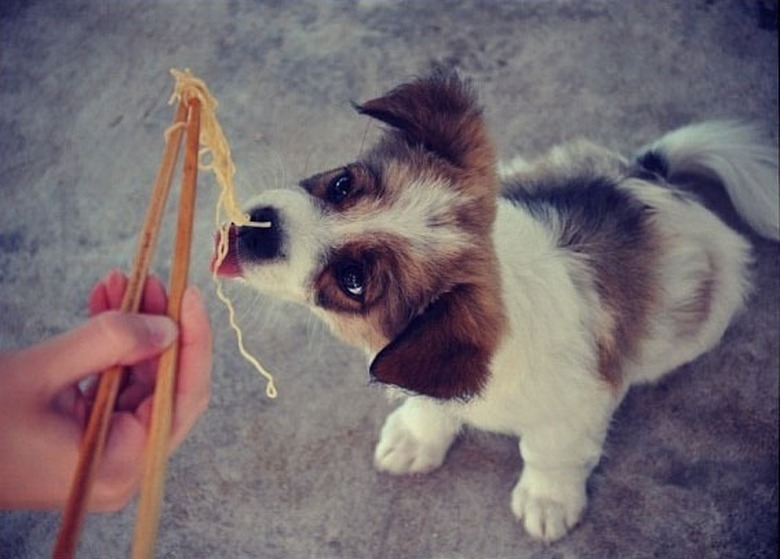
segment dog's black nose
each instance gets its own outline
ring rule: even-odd
[[[237,236],[238,251],[244,260],[271,260],[283,257],[283,224],[279,212],[273,207],[264,206],[253,209],[250,213],[251,224],[238,227]]]

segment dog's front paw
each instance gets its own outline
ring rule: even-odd
[[[443,463],[451,440],[425,440],[424,432],[415,433],[411,426],[406,424],[402,407],[392,413],[387,419],[383,427],[380,438],[375,450],[374,459],[375,466],[378,470],[397,475],[406,474],[418,474],[427,473],[437,468]]]
[[[526,468],[512,493],[511,508],[515,516],[524,522],[525,529],[534,538],[548,542],[558,540],[574,527],[581,517],[586,504],[585,485],[578,474],[567,475],[566,471],[556,471],[555,474]]]

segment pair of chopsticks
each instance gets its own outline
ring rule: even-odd
[[[139,312],[144,284],[149,271],[185,128],[187,133],[183,167],[179,211],[169,291],[167,316],[179,323],[183,296],[187,285],[197,184],[201,104],[197,97],[180,100],[166,144],[139,240],[136,255],[121,306],[123,312]],[[134,559],[153,557],[162,500],[173,412],[173,405],[179,346],[176,342],[160,356],[153,399],[150,431],[146,449],[144,474],[138,508],[132,555]],[[96,397],[83,439],[78,462],[53,554],[56,559],[67,559],[74,556],[96,472],[104,449],[108,428],[123,375],[123,367],[117,366],[105,371],[100,377]]]

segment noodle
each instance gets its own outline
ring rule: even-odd
[[[215,221],[219,232],[212,276],[215,283],[217,297],[227,306],[230,325],[235,334],[239,352],[266,380],[266,394],[270,399],[278,396],[273,377],[245,347],[243,340],[243,333],[237,321],[234,306],[223,290],[217,271],[228,252],[228,230],[231,222],[237,226],[245,226],[268,228],[272,224],[268,222],[255,222],[241,210],[236,200],[233,179],[235,168],[231,156],[230,148],[216,116],[217,101],[212,95],[203,81],[195,76],[188,70],[181,71],[172,68],[170,72],[176,81],[170,103],[186,101],[194,97],[201,102],[200,143],[203,147],[199,153],[199,169],[213,172],[220,190],[216,206]],[[176,127],[172,126],[166,132],[166,137]],[[228,220],[226,225],[222,216],[223,212]]]

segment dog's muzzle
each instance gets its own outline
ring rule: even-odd
[[[211,263],[212,270],[222,277],[237,277],[243,275],[243,265],[251,263],[260,263],[278,259],[283,257],[282,248],[283,241],[282,222],[278,211],[271,207],[260,207],[251,211],[250,220],[254,223],[262,224],[266,226],[238,226],[231,224],[227,231],[227,251],[224,258],[216,270],[218,245],[221,239],[218,232],[216,240],[217,247]]]

